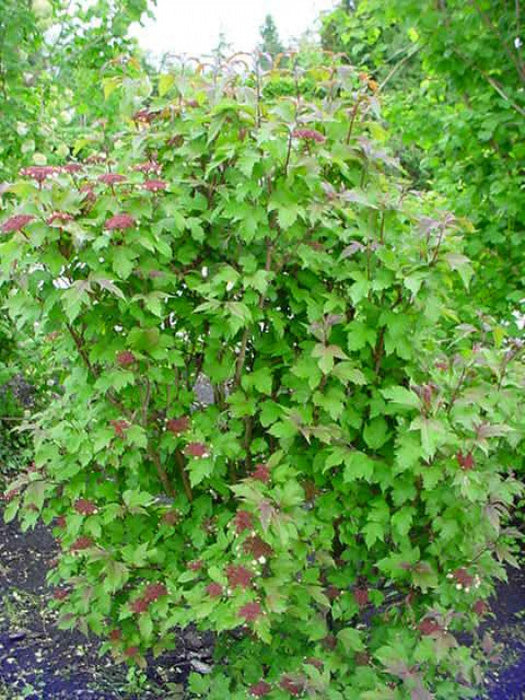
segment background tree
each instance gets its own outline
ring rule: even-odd
[[[284,52],[284,47],[279,37],[277,26],[271,14],[267,14],[263,24],[260,28],[260,35],[262,39],[262,43],[260,45],[260,51],[274,58],[279,54]]]

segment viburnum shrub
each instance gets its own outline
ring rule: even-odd
[[[506,458],[518,444],[520,346],[488,323],[455,325],[454,295],[468,295],[469,263],[462,253],[461,222],[407,184],[383,145],[374,142],[378,101],[366,83],[345,66],[312,70],[322,98],[274,94],[278,73],[184,71],[159,77],[158,92],[139,105],[125,73],[112,76],[112,89],[124,91],[121,133],[96,136],[105,148],[74,164],[49,166],[45,172],[26,172],[10,189],[13,209],[4,216],[0,254],[11,314],[20,326],[38,324],[53,346],[55,365],[62,368],[62,393],[34,420],[35,467],[11,486],[6,518],[19,516],[27,529],[40,517],[52,527],[62,553],[49,575],[62,625],[100,634],[117,660],[144,665],[146,651],[171,648],[178,629],[192,623],[217,633],[216,665],[212,676],[191,678],[192,693],[212,698],[444,698],[472,696],[480,677],[474,652],[456,640],[453,632],[476,629],[495,577],[504,577],[503,561],[512,559],[513,535],[503,524],[519,488]]]

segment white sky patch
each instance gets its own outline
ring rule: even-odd
[[[157,0],[157,5],[154,9],[155,21],[147,20],[142,27],[134,24],[130,33],[138,39],[142,48],[158,56],[167,53],[200,56],[209,54],[218,44],[219,35],[222,31],[234,51],[253,51],[260,41],[259,30],[267,13],[271,14],[276,22],[280,37],[285,45],[298,38],[308,29],[315,29],[315,22],[322,11],[333,9],[338,0]]]

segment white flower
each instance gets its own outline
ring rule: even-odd
[[[520,37],[516,37],[514,41],[514,45],[516,49],[517,49],[521,48],[522,44],[521,38]]]

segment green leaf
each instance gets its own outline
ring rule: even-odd
[[[401,537],[405,537],[409,532],[415,513],[415,508],[410,506],[406,506],[395,513],[392,517],[392,527]]]
[[[369,345],[370,347],[374,347],[376,342],[376,331],[361,321],[353,321],[346,327],[347,337],[347,346],[350,352],[358,351]]]
[[[146,613],[141,613],[138,617],[138,625],[140,633],[142,638],[147,641],[151,638],[153,631],[153,623],[151,617]]]
[[[413,583],[417,586],[421,588],[424,593],[430,588],[438,587],[438,577],[436,572],[428,562],[423,561],[416,564],[411,570]]]
[[[153,496],[146,491],[138,490],[126,490],[123,494],[123,500],[126,505],[129,509],[140,507],[146,507],[150,505],[153,501]]]
[[[8,523],[12,521],[16,517],[20,504],[18,499],[15,499],[8,504],[4,509],[3,515],[4,523]]]
[[[210,477],[213,471],[214,464],[212,458],[196,458],[190,460],[188,465],[190,480],[192,487],[196,486],[205,479]]]
[[[131,348],[140,351],[151,351],[158,346],[160,339],[160,330],[157,328],[133,328],[129,333],[127,339]]]
[[[361,637],[362,633],[358,630],[353,628],[346,628],[337,632],[337,639],[343,646],[346,653],[364,651],[365,647]]]
[[[351,451],[345,458],[345,468],[343,474],[344,483],[349,483],[358,479],[363,479],[366,481],[370,481],[373,475],[375,462],[364,453],[357,451]]]
[[[376,450],[382,447],[388,440],[391,434],[388,428],[388,425],[385,419],[381,417],[377,417],[365,425],[363,432],[363,437],[367,445],[372,449]]]
[[[175,82],[175,76],[170,73],[163,73],[159,75],[158,90],[160,98],[167,94]]]
[[[253,387],[259,392],[270,396],[272,392],[272,382],[273,380],[270,368],[264,367],[244,375],[241,383],[244,389],[248,390]]]
[[[134,260],[136,255],[127,248],[123,246],[120,246],[113,249],[113,256],[112,267],[116,274],[122,279],[127,279],[133,271],[135,265]]]
[[[114,593],[125,585],[129,578],[129,571],[127,566],[121,562],[110,559],[106,564],[104,568],[106,575],[103,586],[105,591],[109,593]]]
[[[386,400],[401,406],[409,408],[419,408],[420,404],[419,398],[415,392],[401,386],[394,386],[381,390],[380,392]]]
[[[376,541],[384,541],[386,530],[384,526],[380,523],[376,522],[368,522],[363,529],[363,533],[366,545],[370,549],[374,545]]]

